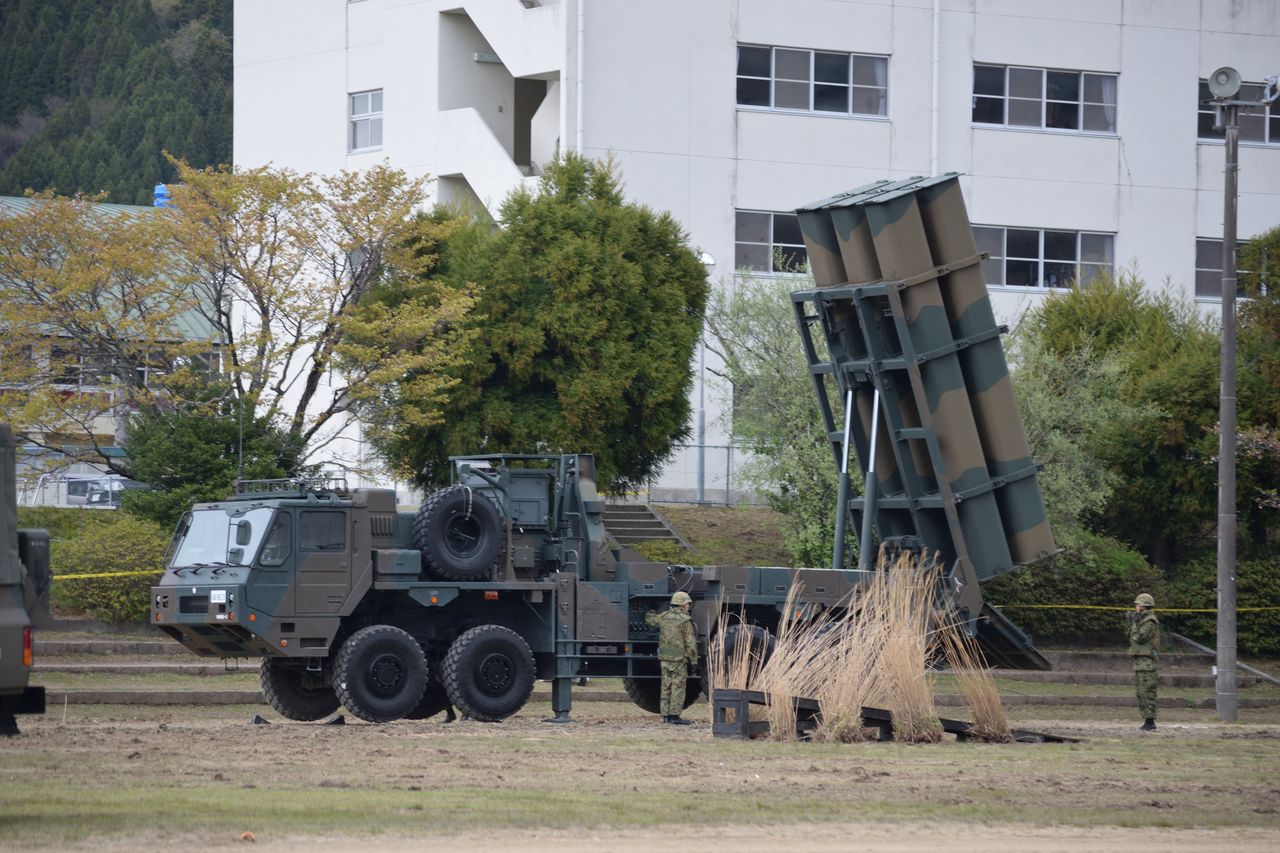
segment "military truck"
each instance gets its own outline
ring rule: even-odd
[[[794,293],[797,319],[842,483],[831,569],[669,565],[647,561],[609,539],[591,455],[495,455],[452,459],[451,485],[430,495],[417,512],[398,512],[390,489],[347,489],[341,480],[241,482],[229,500],[198,505],[181,521],[163,579],[153,589],[154,623],[197,654],[218,657],[262,656],[261,681],[267,701],[288,719],[317,720],[342,707],[372,723],[432,716],[450,703],[471,719],[497,721],[519,711],[539,678],[551,681],[554,720],[568,720],[573,682],[584,676],[619,676],[636,705],[658,714],[657,635],[643,617],[680,589],[692,596],[695,628],[704,650],[720,624],[726,624],[725,648],[745,642],[766,651],[793,587],[803,609],[844,608],[876,569],[864,558],[878,547],[929,551],[947,567],[941,588],[994,665],[1048,668],[1028,637],[983,600],[979,584],[1055,550],[981,276],[974,280],[978,259],[955,177],[877,183],[799,211],[818,289]],[[861,523],[862,565],[855,570],[844,544],[845,523]],[[868,475],[863,498],[851,497],[848,462],[853,457]],[[689,679],[686,703],[702,694],[701,680]]]
[[[49,536],[44,530],[18,530],[16,509],[15,446],[10,426],[0,423],[0,735],[15,735],[19,733],[15,714],[42,714],[45,710],[45,689],[29,684],[33,661],[33,629],[47,625],[49,614],[48,596],[51,577],[49,567]]]

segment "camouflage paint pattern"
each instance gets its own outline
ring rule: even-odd
[[[876,471],[881,496],[875,520],[881,538],[914,534],[946,560],[967,559],[983,581],[1056,551],[1049,527],[980,266],[956,174],[878,182],[797,209],[816,288],[813,296],[841,394],[853,390],[857,415],[850,429],[864,472],[868,461],[872,394],[878,384],[883,394]]]
[[[954,269],[939,280],[953,336],[958,340],[983,338],[958,352],[988,469],[993,478],[1008,478],[1007,485],[995,492],[1014,563],[1025,565],[1057,551],[1034,472],[1035,466],[1020,417],[1008,415],[1019,411],[988,293],[979,263]],[[934,263],[942,267],[966,260],[978,254],[958,178],[945,176],[919,190],[918,197]]]

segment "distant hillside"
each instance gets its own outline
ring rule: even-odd
[[[60,194],[107,192],[112,203],[150,204],[153,185],[171,178],[172,172],[161,152],[165,150],[198,166],[230,162],[232,134],[232,0],[4,0],[0,5],[0,195],[20,195],[28,188],[57,190]]]

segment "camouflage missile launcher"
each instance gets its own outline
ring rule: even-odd
[[[999,338],[1004,330],[995,321],[956,173],[936,177],[877,182],[797,210],[817,289],[792,294],[797,319],[836,460],[843,470],[834,562],[843,561],[843,530],[848,521],[860,526],[863,555],[873,551],[872,525],[883,543],[921,548],[939,556],[951,569],[960,606],[990,652],[1029,650],[1028,638],[981,599],[977,584],[1056,552]],[[863,499],[848,498],[847,447],[867,476]],[[1045,667],[1040,656],[1020,652]]]
[[[664,607],[677,589],[693,596],[695,627],[704,646],[724,607],[744,615],[750,643],[766,642],[794,583],[803,583],[803,600],[817,607],[843,607],[862,578],[859,572],[750,567],[686,567],[648,562],[612,544],[602,523],[604,504],[596,492],[592,456],[504,456],[454,458],[452,485],[429,496],[416,513],[397,511],[390,489],[346,489],[341,481],[242,481],[227,501],[196,505],[180,524],[161,581],[153,590],[153,622],[198,655],[229,658],[261,657],[263,694],[277,711],[293,720],[318,720],[341,707],[372,723],[432,716],[451,704],[471,719],[497,721],[516,713],[528,701],[535,679],[550,680],[557,719],[569,718],[572,682],[582,677],[620,677],[637,706],[659,713],[657,634],[643,619],[648,610]],[[686,704],[702,694],[701,680],[690,678]]]
[[[269,703],[290,720],[316,720],[342,707],[372,722],[429,717],[451,704],[473,719],[497,721],[517,712],[529,698],[535,679],[550,680],[556,720],[568,720],[572,682],[583,676],[620,677],[637,706],[659,713],[657,635],[643,618],[680,590],[692,596],[694,624],[704,650],[723,613],[739,615],[723,640],[727,649],[742,641],[767,649],[792,588],[806,609],[843,608],[872,576],[870,568],[850,569],[842,540],[845,521],[861,522],[865,556],[873,524],[885,546],[928,551],[948,566],[942,592],[969,623],[993,665],[1049,668],[1025,635],[982,600],[979,583],[1055,551],[961,197],[955,176],[875,184],[798,211],[818,288],[792,296],[834,457],[843,470],[833,563],[830,569],[667,565],[645,561],[608,538],[590,455],[455,457],[451,486],[429,496],[417,513],[398,512],[391,490],[346,488],[339,480],[242,482],[228,501],[197,505],[181,523],[161,583],[154,588],[153,621],[197,654],[221,657],[262,656],[262,686]],[[865,500],[848,498],[849,452],[868,474]],[[686,705],[702,694],[701,680],[689,679]]]
[[[11,431],[7,425],[0,424],[0,735],[17,735],[18,731],[15,715],[44,713],[45,709],[45,689],[29,683],[33,660],[33,629],[47,624],[49,612],[48,595],[50,582],[48,533],[42,530],[21,530],[17,529],[15,462],[15,448]]]

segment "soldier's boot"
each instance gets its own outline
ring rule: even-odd
[[[675,725],[690,725],[691,721],[686,720],[678,715],[672,715],[667,719],[667,723]]]
[[[1140,728],[1141,731],[1155,731],[1157,727],[1153,718],[1146,718],[1143,724]]]
[[[666,724],[670,722],[671,716],[667,714],[662,714],[662,724]]]

